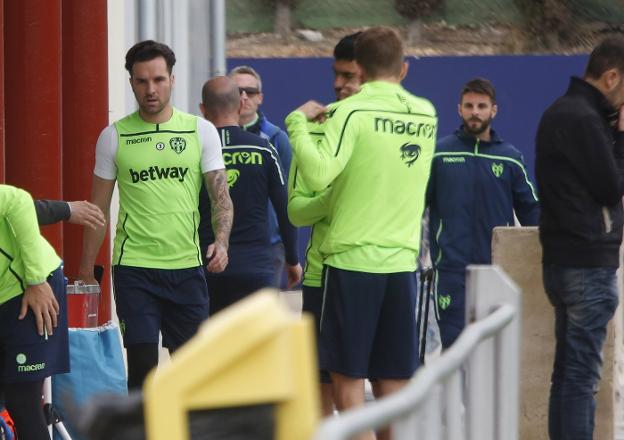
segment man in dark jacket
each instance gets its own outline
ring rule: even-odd
[[[292,153],[291,148],[287,134],[277,126],[271,123],[259,109],[264,97],[261,78],[257,71],[249,66],[237,66],[230,71],[228,75],[237,85],[245,100],[240,113],[239,124],[243,129],[268,140],[277,151],[286,179],[290,168]],[[285,252],[283,238],[280,233],[275,208],[269,202],[268,221],[276,276],[275,285],[279,289],[285,264]]]
[[[551,439],[592,439],[595,406],[594,395],[599,380],[602,362],[601,355],[608,322],[612,318],[618,302],[616,279],[623,225],[622,196],[624,192],[624,115],[621,108],[624,103],[624,37],[611,37],[599,44],[592,52],[583,79],[572,77],[568,91],[547,109],[541,119],[536,140],[536,174],[541,197],[540,238],[543,249],[543,279],[546,292],[555,309],[556,348],[549,403],[549,433]]]
[[[522,225],[537,225],[539,209],[536,192],[528,176],[521,153],[514,147],[500,138],[491,127],[491,123],[497,112],[495,89],[490,81],[479,77],[466,83],[462,89],[458,109],[463,125],[453,134],[440,139],[437,144],[432,166],[427,198],[430,211],[430,222],[429,226],[431,257],[436,273],[435,290],[436,310],[443,347],[448,348],[460,334],[465,325],[465,269],[468,264],[490,264],[492,231],[495,226],[514,226],[514,212]]]

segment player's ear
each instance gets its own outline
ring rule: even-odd
[[[409,63],[408,61],[404,61],[402,65],[400,76],[400,79],[401,81],[406,77],[409,70]]]

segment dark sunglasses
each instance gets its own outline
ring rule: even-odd
[[[241,94],[244,92],[249,96],[256,95],[260,93],[260,92],[259,88],[255,87],[239,87],[239,94]]]

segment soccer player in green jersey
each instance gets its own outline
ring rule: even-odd
[[[364,403],[364,377],[376,378],[378,395],[382,396],[394,392],[405,385],[418,366],[418,337],[415,320],[416,290],[415,270],[420,238],[420,222],[437,129],[437,119],[434,107],[429,101],[412,95],[399,85],[407,71],[401,39],[393,29],[378,27],[363,32],[356,41],[355,58],[362,71],[363,84],[360,92],[327,108],[311,100],[287,116],[286,122],[300,174],[311,191],[321,191],[331,184],[328,206],[329,227],[320,248],[324,264],[324,294],[320,330],[320,368],[330,372],[337,406],[340,411]],[[315,141],[308,131],[308,121],[324,119],[322,138]]]
[[[302,177],[297,175],[297,160],[291,162],[291,170],[289,174],[289,191],[288,212],[292,222],[297,226],[311,226],[310,239],[306,252],[306,261],[304,277],[302,285],[302,312],[310,313],[314,316],[318,340],[323,293],[322,288],[322,260],[319,249],[329,225],[327,207],[325,203],[329,195],[329,189],[318,192],[308,190]],[[333,66],[334,80],[333,85],[336,97],[338,101],[359,92],[361,85],[361,76],[360,69],[355,61],[354,46],[359,32],[344,37],[337,43],[334,49],[334,62]],[[331,380],[327,371],[320,371],[320,391],[322,415],[328,416],[334,413],[334,401]],[[313,122],[309,122],[309,129],[311,136],[318,139],[322,138],[323,125]]]
[[[215,230],[215,239],[206,250],[207,271],[222,272],[228,263],[227,253],[233,213],[219,138],[215,127],[204,119],[178,111],[170,102],[175,77],[171,74],[176,57],[168,46],[150,40],[137,43],[126,54],[126,67],[139,110],[104,129],[97,142],[92,194],[92,201],[108,216],[114,184],[118,182],[120,207],[113,254],[113,278],[117,311],[127,352],[129,388],[140,387],[150,369],[157,365],[159,332],[162,332],[163,345],[173,351],[193,336],[199,325],[208,315],[208,296],[197,232],[199,221],[198,205],[200,186],[205,183],[211,203],[212,223]],[[104,227],[91,231],[86,229],[79,278],[93,284],[93,263],[105,234]]]
[[[69,371],[69,351],[66,308],[65,279],[63,274],[61,261],[52,247],[40,234],[32,198],[26,191],[7,185],[0,185],[0,394],[4,393],[6,406],[14,421],[19,439],[34,440],[49,439],[47,424],[41,402],[41,396],[44,379],[55,374],[62,374]]]

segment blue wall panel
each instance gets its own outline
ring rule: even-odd
[[[534,138],[539,118],[546,107],[566,90],[570,75],[582,75],[587,56],[583,55],[570,56],[497,56],[409,58],[410,71],[403,85],[413,93],[430,99],[437,109],[440,120],[439,137],[449,134],[459,126],[457,111],[458,95],[462,85],[468,80],[476,76],[482,76],[492,80],[497,90],[499,113],[493,124],[500,136],[514,144],[525,155],[530,175],[534,177]],[[283,120],[290,111],[309,99],[315,99],[326,104],[334,100],[332,85],[331,58],[308,58],[250,59],[234,58],[228,60],[229,68],[245,63],[257,69],[262,77],[265,96],[263,110],[270,120],[283,127]]]

